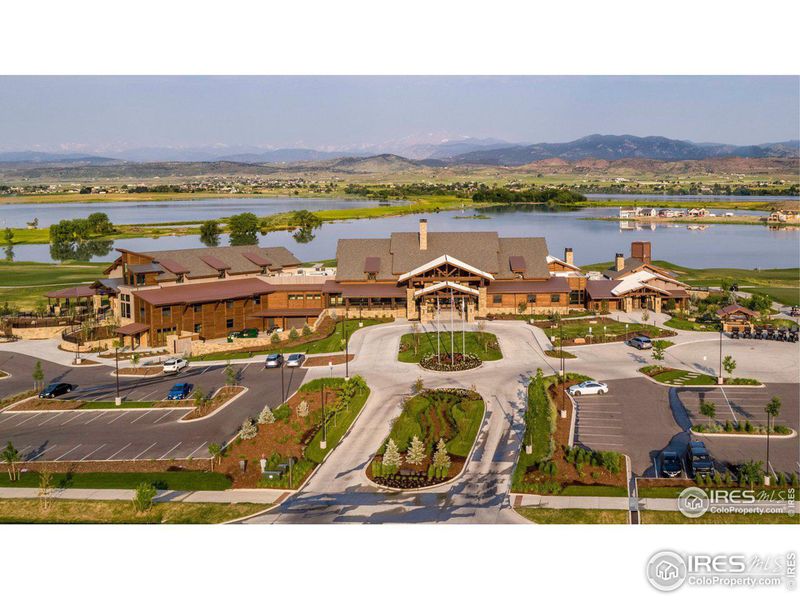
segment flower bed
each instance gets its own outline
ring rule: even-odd
[[[675,331],[667,330],[651,325],[635,323],[630,323],[627,331],[624,323],[605,317],[577,319],[563,319],[559,322],[551,321],[536,324],[536,326],[542,328],[548,337],[558,339],[562,332],[564,337],[563,346],[616,342],[623,342],[637,336],[642,335],[655,339],[678,335]]]
[[[762,436],[767,436],[767,427],[751,423],[749,420],[733,422],[727,420],[723,426],[717,423],[710,424],[696,424],[692,425],[691,430],[696,433],[707,434],[755,435]],[[795,433],[791,428],[781,425],[774,425],[770,430],[770,435],[779,437],[784,436],[791,436]]]
[[[148,366],[146,367],[124,367],[119,369],[118,373],[122,376],[143,376],[141,377],[154,376],[163,373],[163,367],[158,367]]]
[[[476,355],[456,353],[453,355],[443,354],[439,356],[432,354],[427,355],[420,360],[419,365],[424,368],[429,370],[449,372],[467,370],[477,368],[483,363]]]
[[[484,416],[485,405],[481,396],[474,391],[459,388],[449,389],[425,390],[405,401],[401,415],[395,421],[389,436],[373,458],[367,470],[367,477],[377,484],[398,489],[416,489],[442,483],[454,478],[460,473],[470,453]]]
[[[658,365],[648,365],[638,369],[641,373],[660,383],[678,387],[697,386],[704,386],[717,385],[717,380],[714,376],[703,373],[700,373]],[[724,378],[724,385],[741,385],[756,386],[760,385],[760,381],[750,378]]]

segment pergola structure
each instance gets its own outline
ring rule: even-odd
[[[89,286],[78,286],[47,292],[44,294],[48,302],[48,311],[50,314],[59,315],[74,308],[79,312],[93,312],[96,307],[93,299],[96,294],[96,290]]]

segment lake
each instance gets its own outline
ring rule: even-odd
[[[272,214],[304,209],[311,211],[375,206],[401,202],[395,201],[286,197],[263,197],[243,198],[232,196],[206,199],[166,201],[100,202],[45,204],[30,203],[10,204],[0,204],[0,228],[25,228],[27,223],[38,217],[40,228],[47,227],[63,219],[84,218],[95,212],[105,212],[113,224],[154,224],[172,222],[217,219],[243,212],[252,212],[262,217]]]
[[[689,230],[685,224],[647,226],[611,221],[588,220],[593,217],[616,216],[617,208],[557,209],[529,205],[498,207],[329,223],[314,231],[314,238],[304,243],[297,242],[290,231],[273,232],[260,237],[260,245],[285,246],[303,261],[312,261],[335,257],[337,239],[349,238],[385,237],[396,231],[416,231],[420,217],[428,218],[430,231],[496,231],[506,237],[545,236],[551,254],[561,257],[565,247],[573,247],[577,264],[612,261],[616,252],[629,254],[630,242],[639,240],[652,241],[654,257],[690,267],[721,267],[762,268],[797,267],[800,263],[800,232],[796,229],[771,230],[765,226],[747,225],[709,225],[704,229]],[[202,246],[198,236],[168,236],[157,238],[135,238],[118,240],[113,246],[142,251],[157,249],[176,249]],[[19,245],[14,247],[14,260],[52,261],[48,245]],[[107,248],[92,258],[96,261],[110,261],[117,254]],[[235,208],[228,204],[228,215],[240,211],[242,206],[237,199]],[[220,236],[220,244],[227,245],[227,236]],[[175,220],[171,216],[163,220]]]

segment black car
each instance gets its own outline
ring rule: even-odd
[[[52,383],[47,386],[39,395],[40,398],[53,398],[73,391],[77,386],[67,383]]]
[[[700,441],[693,441],[688,444],[686,458],[687,466],[691,471],[691,475],[695,476],[699,474],[712,476],[716,473],[713,461],[704,443]]]
[[[680,476],[683,471],[683,464],[677,452],[671,451],[663,451],[661,455],[661,467],[660,471],[662,476],[671,478]]]

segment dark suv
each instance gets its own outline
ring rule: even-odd
[[[76,387],[75,385],[67,383],[50,383],[39,395],[40,398],[53,398],[73,391]]]
[[[691,475],[695,476],[699,474],[713,476],[715,473],[714,463],[703,441],[690,441],[687,449],[686,460],[687,465],[691,471]]]
[[[660,471],[662,476],[671,478],[680,476],[683,472],[683,464],[677,452],[671,451],[663,451],[661,455],[661,467]]]

